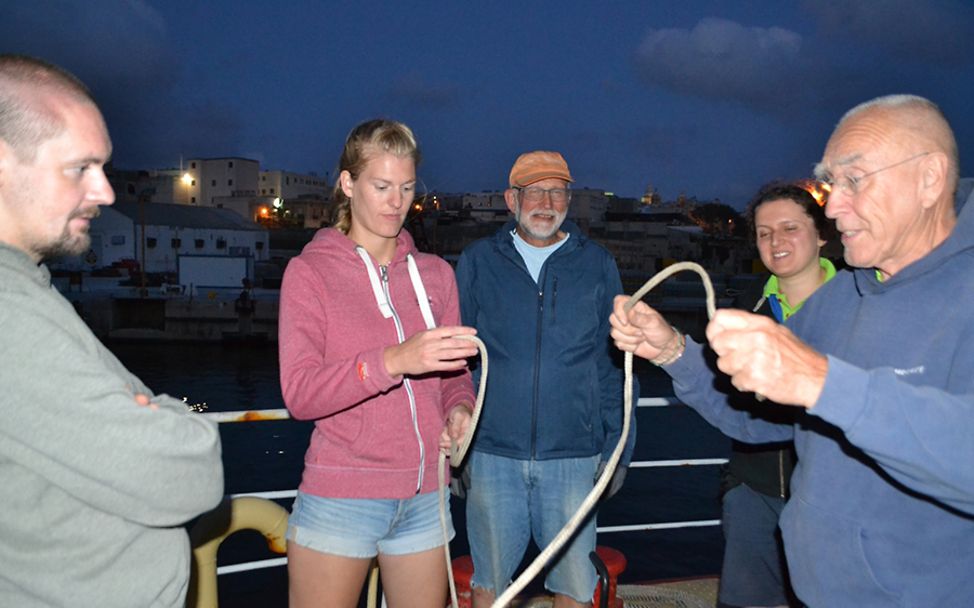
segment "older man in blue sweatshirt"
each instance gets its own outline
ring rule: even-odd
[[[919,97],[899,95],[875,99],[850,110],[839,123],[815,172],[831,189],[826,214],[835,220],[842,239],[845,259],[855,270],[842,273],[816,293],[785,327],[761,316],[730,310],[718,311],[706,330],[710,348],[687,339],[681,356],[665,365],[679,397],[730,436],[753,443],[794,438],[799,460],[792,482],[792,496],[780,520],[792,582],[801,601],[812,607],[968,607],[974,605],[974,345],[974,210],[970,204],[957,216],[954,203],[958,180],[957,144],[946,120],[935,104]],[[658,313],[641,303],[626,314],[620,297],[612,317],[613,335],[619,347],[652,360],[682,340]],[[712,387],[714,354],[717,368],[741,391],[755,391],[778,404],[803,408],[795,426],[776,425],[727,406],[726,396]]]

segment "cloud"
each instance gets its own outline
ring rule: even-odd
[[[180,154],[197,156],[226,154],[227,150],[238,150],[244,125],[237,110],[224,103],[207,99],[195,100],[180,92],[183,67],[173,48],[165,18],[155,9],[142,0],[92,0],[88,2],[66,2],[54,0],[35,0],[30,3],[7,2],[0,10],[0,40],[4,41],[5,51],[33,55],[62,66],[75,74],[91,89],[103,112],[114,142],[116,163],[123,167],[173,166]]]
[[[649,83],[680,93],[702,98],[736,101],[749,106],[771,110],[782,104],[792,103],[804,94],[800,83],[808,71],[802,56],[803,38],[798,33],[779,27],[762,28],[745,26],[725,19],[705,18],[692,29],[652,29],[645,36],[635,54],[635,63],[640,76]]]
[[[845,0],[805,0],[802,5],[821,22],[825,35],[840,41],[851,40],[884,51],[898,61],[918,61],[941,65],[959,66],[970,64],[974,58],[974,8],[951,0],[934,0],[923,2],[912,0],[859,0],[852,2]]]
[[[858,39],[848,39],[838,42],[819,37],[809,38],[782,27],[748,27],[726,19],[704,18],[692,29],[655,29],[648,32],[635,52],[635,64],[638,75],[648,84],[693,98],[738,105],[781,122],[804,121],[811,114],[837,116],[856,103],[890,91],[890,86],[904,81],[902,65],[889,62],[887,55],[874,53]]]
[[[167,55],[165,21],[158,12],[141,0],[93,0],[89,2],[59,2],[55,0],[36,0],[29,3],[6,3],[0,11],[0,39],[4,40],[5,51],[33,55],[63,66],[72,71],[96,92],[121,82],[131,86],[144,86],[154,79],[171,80],[171,62]]]

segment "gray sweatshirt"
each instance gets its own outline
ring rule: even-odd
[[[179,607],[184,604],[189,575],[190,549],[183,523],[214,507],[224,494],[219,434],[214,424],[189,412],[182,402],[166,395],[155,395],[99,342],[69,304],[50,284],[50,274],[21,251],[0,243],[0,606],[157,607]],[[157,408],[138,406],[134,395],[145,394]]]

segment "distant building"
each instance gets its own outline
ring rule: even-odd
[[[137,202],[141,196],[147,202],[162,203],[185,202],[178,200],[185,188],[181,188],[180,173],[177,169],[167,170],[130,170],[116,169],[112,167],[106,170],[107,177],[115,193],[117,202]]]
[[[260,171],[258,161],[239,157],[227,157],[207,159],[190,159],[184,169],[184,175],[180,176],[180,183],[185,192],[180,191],[180,195],[174,198],[174,202],[184,202],[190,205],[213,206],[216,197],[257,197]]]
[[[72,270],[82,270],[108,267],[114,264],[135,261],[142,264],[143,236],[145,244],[145,272],[150,273],[176,272],[179,255],[237,256],[252,257],[255,262],[269,259],[269,242],[267,230],[228,209],[223,209],[172,204],[119,202],[111,206],[102,207],[100,216],[91,222],[91,248],[86,254],[60,261],[55,267]]]
[[[302,197],[308,197],[326,200],[330,198],[330,188],[326,180],[314,174],[303,174],[279,170],[260,171],[259,176],[258,194],[262,196],[280,197],[286,200]]]

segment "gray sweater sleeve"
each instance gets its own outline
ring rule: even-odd
[[[0,357],[0,384],[4,395],[0,405],[0,457],[16,463],[89,506],[147,526],[176,526],[215,506],[223,495],[223,477],[218,430],[213,423],[187,411],[183,403],[165,395],[154,395],[95,338],[66,301],[54,294],[5,293],[0,293],[0,336],[4,336]],[[147,394],[155,407],[138,406],[134,398],[137,393]]]

